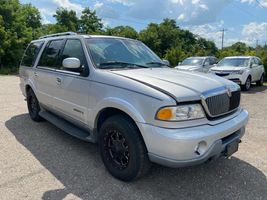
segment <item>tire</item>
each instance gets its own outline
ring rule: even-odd
[[[105,166],[112,176],[120,180],[125,181],[131,181],[145,175],[149,171],[150,167],[150,162],[148,158],[147,150],[144,143],[143,139],[137,127],[131,119],[126,116],[122,115],[115,115],[107,119],[103,124],[100,129],[98,141],[99,143],[99,148],[102,159]]]
[[[36,122],[39,122],[43,120],[39,114],[40,110],[40,108],[38,100],[32,89],[28,89],[30,90],[27,93],[27,105],[29,114],[32,120]]]
[[[251,85],[251,77],[249,76],[246,81],[244,85],[241,86],[243,91],[248,91],[250,89]]]
[[[264,80],[264,75],[263,73],[259,81],[256,82],[257,86],[263,86]]]

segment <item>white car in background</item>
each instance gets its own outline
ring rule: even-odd
[[[175,67],[176,69],[190,71],[192,71],[207,72],[205,73],[209,72],[210,68],[214,66],[217,62],[217,58],[213,56],[208,56],[204,57],[191,57],[187,58],[181,63],[179,63],[177,67]]]
[[[210,72],[222,77],[223,77],[236,83],[240,85],[241,85],[242,89],[246,91],[250,89],[251,85],[251,83],[256,82],[258,86],[262,86],[264,81],[264,73],[265,75],[264,67],[261,61],[258,57],[252,56],[235,56],[231,57],[226,57],[221,60],[216,66],[211,68]]]

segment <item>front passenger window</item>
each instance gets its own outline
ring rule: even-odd
[[[83,49],[80,40],[74,39],[69,39],[68,41],[67,39],[61,58],[61,64],[60,68],[61,70],[65,70],[77,72],[81,72],[82,68],[85,64],[86,61]],[[81,68],[79,69],[67,69],[62,66],[62,63],[65,58],[69,58],[71,57],[78,58],[80,60],[81,64]]]
[[[46,47],[42,54],[42,55],[39,61],[38,66],[46,67],[51,68],[56,68],[58,58],[60,54],[60,50],[61,50],[63,44],[63,40],[53,40],[49,42]]]
[[[204,66],[209,66],[210,64],[209,59],[206,59],[204,63]]]

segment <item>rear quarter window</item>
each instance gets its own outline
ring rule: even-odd
[[[30,44],[29,45],[26,50],[23,57],[21,62],[21,66],[33,67],[34,64],[38,54],[39,53],[42,46],[44,42],[42,41],[38,41],[40,42],[34,42]]]

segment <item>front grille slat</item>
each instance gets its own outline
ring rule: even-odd
[[[211,117],[222,116],[220,115],[226,114],[234,110],[239,107],[240,101],[240,91],[235,91],[231,93],[231,96],[230,96],[226,93],[221,94],[213,96],[206,98],[205,102],[207,106],[207,108],[211,116]]]

